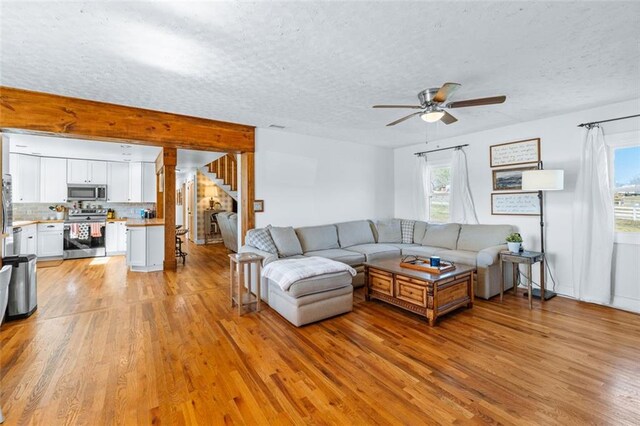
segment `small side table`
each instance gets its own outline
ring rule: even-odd
[[[501,282],[500,291],[500,300],[502,303],[504,288],[504,271],[503,273],[504,262],[512,262],[513,286],[514,292],[517,296],[517,284],[518,268],[519,264],[526,264],[528,268],[527,280],[528,294],[529,309],[532,309],[532,265],[539,262],[540,264],[540,280],[541,294],[545,295],[545,278],[544,253],[529,251],[524,251],[519,253],[515,253],[507,251],[504,251],[499,253],[500,259]],[[544,297],[541,297],[541,302],[544,302]]]
[[[230,261],[230,300],[232,309],[237,303],[238,309],[238,314],[242,316],[244,307],[252,304],[256,304],[256,311],[260,311],[261,295],[261,263],[264,257],[253,253],[234,253],[229,255]],[[256,266],[257,281],[255,285],[256,290],[254,295],[252,291],[252,265]],[[247,289],[245,289],[245,273],[247,277]]]

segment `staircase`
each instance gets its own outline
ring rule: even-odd
[[[238,201],[237,180],[237,162],[234,154],[227,154],[210,163],[202,168],[201,171],[219,187],[236,201]]]

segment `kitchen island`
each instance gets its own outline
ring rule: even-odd
[[[163,270],[164,250],[164,219],[129,219],[126,223],[127,240],[126,255],[127,264],[130,270],[134,272],[151,272]]]

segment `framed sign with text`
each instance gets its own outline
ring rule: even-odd
[[[540,161],[540,138],[512,142],[490,146],[490,167],[498,167],[532,163],[536,163]]]
[[[540,214],[540,206],[537,192],[512,192],[508,193],[491,193],[491,215],[520,215],[535,216]]]

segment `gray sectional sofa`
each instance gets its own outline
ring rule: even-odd
[[[398,257],[402,255],[439,256],[443,259],[465,264],[475,265],[478,269],[475,296],[487,299],[499,293],[500,285],[500,267],[497,254],[506,248],[505,237],[515,231],[511,225],[488,225],[434,224],[418,221],[406,221],[398,219],[374,222],[367,220],[362,220],[326,225],[295,228],[294,238],[282,241],[276,251],[267,252],[251,245],[244,245],[239,252],[255,252],[265,257],[264,265],[279,259],[304,256],[319,256],[346,263],[358,272],[352,283],[355,288],[364,285],[364,262],[376,259]],[[510,274],[505,274],[505,288],[511,288]],[[413,228],[410,232],[408,222],[413,222]],[[269,294],[268,289],[263,289],[263,294]],[[275,231],[283,228],[271,228]]]

